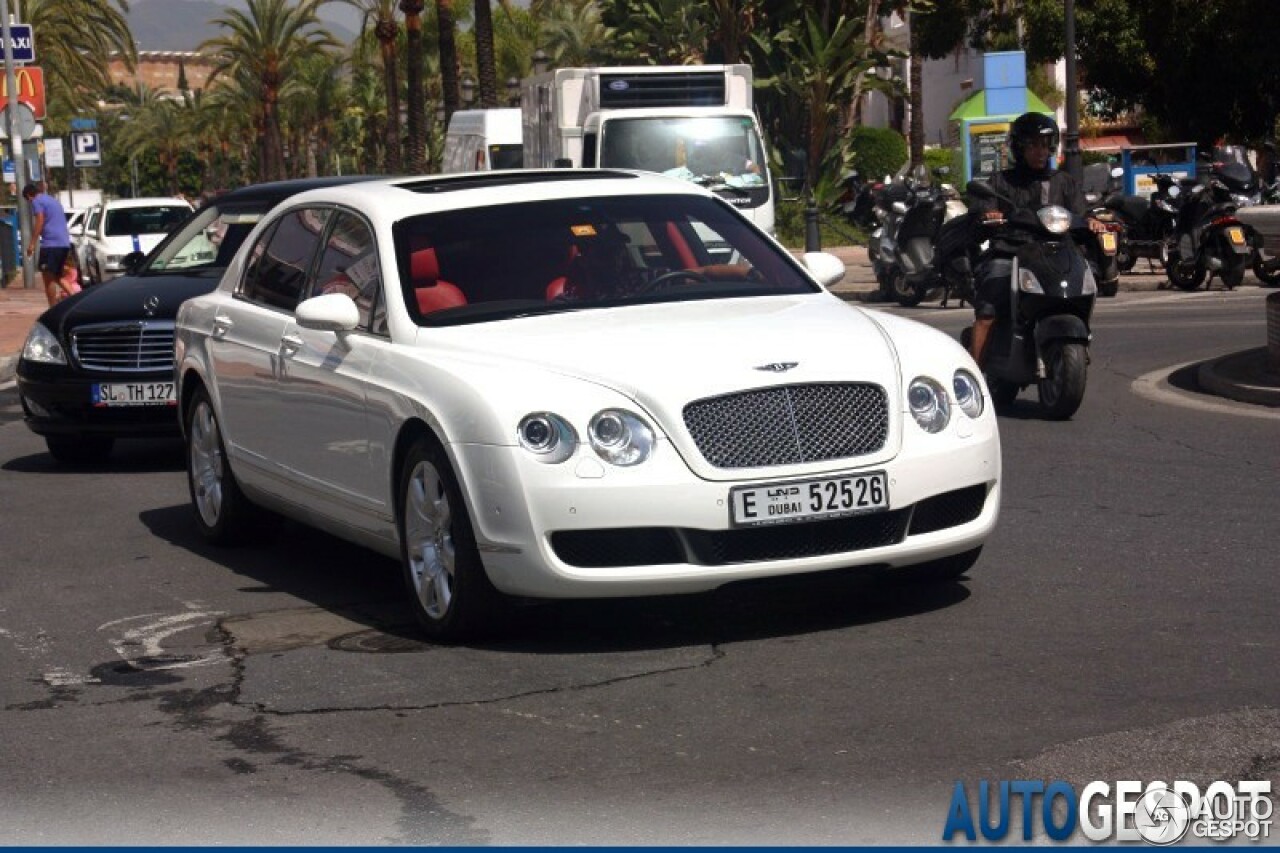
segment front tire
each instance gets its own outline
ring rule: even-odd
[[[890,273],[888,286],[891,297],[902,307],[916,307],[923,299],[923,293],[918,289],[908,283],[904,272],[898,268]]]
[[[86,435],[59,435],[45,437],[48,452],[60,463],[78,465],[98,463],[104,461],[109,455],[114,445],[114,438],[108,436]]]
[[[220,432],[220,426],[208,393],[204,388],[198,388],[187,411],[186,434],[186,452],[189,492],[198,528],[206,540],[216,545],[230,545],[242,543],[252,531],[253,505],[242,493],[231,469]]]
[[[1082,402],[1085,391],[1087,378],[1087,365],[1085,345],[1075,340],[1050,344],[1045,353],[1046,377],[1038,383],[1040,403],[1048,417],[1055,420],[1069,419],[1078,409]]]
[[[451,642],[479,638],[494,630],[504,603],[502,595],[493,587],[483,567],[462,493],[446,456],[438,444],[420,437],[407,452],[399,477],[399,524],[403,577],[416,620],[424,633],[434,640]]]
[[[1253,271],[1263,287],[1280,287],[1280,262],[1278,262],[1270,269],[1260,256],[1254,260]]]

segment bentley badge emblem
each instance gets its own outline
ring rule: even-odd
[[[799,365],[795,362],[782,362],[778,363],[773,363],[757,366],[753,369],[776,373],[782,373],[791,370]]]
[[[151,295],[144,300],[143,305],[144,313],[149,317],[153,317],[160,303],[159,297],[155,295]]]

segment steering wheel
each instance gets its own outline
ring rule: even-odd
[[[699,271],[691,269],[679,269],[657,276],[641,289],[641,293],[648,293],[663,289],[680,280],[686,280],[696,283],[705,283],[709,281],[708,277]]]

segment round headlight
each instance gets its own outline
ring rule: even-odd
[[[915,420],[921,428],[930,433],[938,433],[947,426],[950,416],[950,405],[946,394],[941,385],[934,380],[926,377],[921,377],[912,381],[908,389],[908,405]]]
[[[572,455],[577,445],[577,435],[571,425],[561,417],[552,413],[539,412],[527,415],[521,420],[517,428],[517,437],[520,445],[538,457],[540,461],[552,464],[564,461]]]
[[[57,337],[43,324],[36,322],[32,326],[29,332],[22,351],[22,358],[28,361],[49,364],[66,364],[67,360],[65,352]]]
[[[967,371],[958,369],[953,378],[953,391],[957,405],[969,418],[976,418],[981,415],[984,407],[984,400],[980,385],[977,379]]]
[[[1072,222],[1072,213],[1061,206],[1052,205],[1040,208],[1037,212],[1038,218],[1047,231],[1057,234],[1065,233],[1070,229]]]
[[[652,428],[639,416],[627,411],[618,409],[607,409],[598,413],[591,419],[588,430],[590,444],[604,460],[618,466],[629,466],[641,463],[651,455],[655,440]]]

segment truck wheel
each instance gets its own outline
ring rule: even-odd
[[[1087,363],[1085,345],[1077,341],[1053,342],[1045,349],[1046,377],[1038,383],[1039,400],[1046,414],[1052,420],[1064,420],[1069,418],[1077,411],[1083,400],[1087,378]]]

